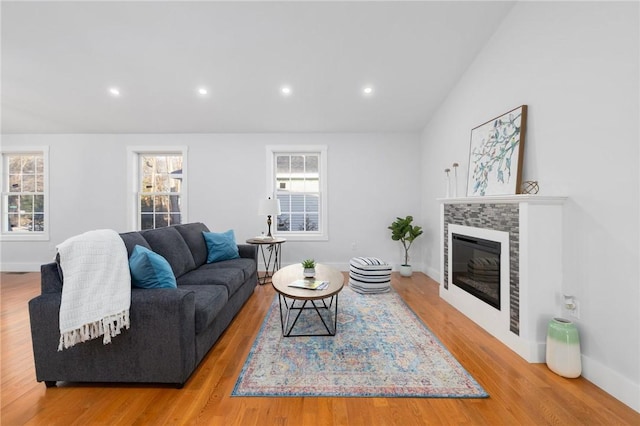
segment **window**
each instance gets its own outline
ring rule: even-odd
[[[172,151],[146,151],[136,150],[132,152],[134,165],[132,174],[135,178],[135,210],[134,229],[139,230],[151,229],[184,223],[186,221],[185,196],[186,181],[185,164],[186,150]]]
[[[282,236],[296,240],[308,240],[327,239],[326,178],[326,147],[268,147],[270,188],[268,188],[269,193],[275,194],[281,205],[281,214],[277,217],[276,233]]]
[[[2,155],[2,240],[31,240],[35,239],[48,240],[48,184],[47,180],[48,156],[48,148],[31,148],[33,149],[3,150]]]

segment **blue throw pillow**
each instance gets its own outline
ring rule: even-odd
[[[207,245],[208,251],[207,263],[211,263],[224,260],[236,259],[240,257],[233,230],[229,230],[223,233],[203,232],[203,235]]]
[[[135,245],[129,261],[133,287],[149,289],[154,288],[177,288],[176,280],[170,265],[166,259],[160,255],[140,245]]]

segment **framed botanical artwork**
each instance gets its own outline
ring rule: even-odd
[[[472,129],[471,134],[470,151],[467,190],[467,197],[493,195],[511,195],[520,193],[524,146],[526,125],[527,105],[522,105]]]

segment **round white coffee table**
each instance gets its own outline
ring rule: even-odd
[[[344,276],[340,271],[322,264],[316,264],[316,274],[313,280],[326,281],[329,285],[323,289],[307,289],[289,286],[296,281],[304,279],[302,264],[294,264],[278,270],[272,277],[272,285],[278,294],[282,332],[284,337],[301,336],[335,336],[337,328],[338,295],[344,285]],[[304,309],[315,310],[327,333],[299,334],[294,334],[293,330]],[[290,325],[290,316],[292,312],[297,313]],[[323,317],[321,310],[329,313]]]

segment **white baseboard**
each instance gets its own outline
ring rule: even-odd
[[[432,268],[428,266],[424,266],[424,273],[439,284],[441,284],[440,281],[440,270],[438,269]]]
[[[634,383],[626,377],[596,361],[584,355],[582,357],[582,376],[631,408],[640,413],[640,384]]]
[[[40,268],[43,263],[0,263],[0,272],[40,272]]]

